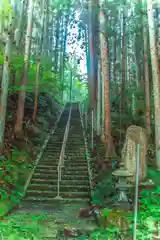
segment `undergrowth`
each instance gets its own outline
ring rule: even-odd
[[[29,172],[32,167],[32,165],[25,161],[29,158],[29,157],[26,152],[13,149],[10,160],[6,158],[0,161],[0,215],[1,217],[7,213],[12,206],[17,205],[20,201],[23,196],[23,186],[24,180],[27,176]]]
[[[160,179],[160,173],[149,169],[149,177],[153,177],[152,178],[156,185],[153,189],[146,189],[142,190],[140,194],[141,198],[139,200],[139,207],[137,227],[137,240],[149,240],[155,237],[159,237],[160,227],[159,220],[160,222],[160,189],[159,185]],[[108,218],[112,210],[108,208],[104,208],[101,212],[101,217],[107,220],[108,222],[104,224],[108,227],[101,226],[96,230],[89,236],[84,236],[77,239],[80,240],[88,240],[92,239],[93,240],[117,240],[121,239],[130,240],[133,235],[133,218],[134,220],[133,212],[129,212],[122,216],[128,223],[129,228],[126,232],[122,232],[120,228],[116,227],[117,226],[118,218],[115,217],[115,224],[110,224],[110,219],[108,220],[107,217],[108,215]],[[104,202],[105,191],[105,187],[108,183],[107,178],[105,178],[102,182],[98,184],[95,190],[93,203],[100,204],[103,199]]]

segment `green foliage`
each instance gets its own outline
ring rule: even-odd
[[[12,55],[11,58],[10,63],[11,67],[11,71],[17,72],[18,71],[22,71],[24,64],[24,57],[20,55],[16,54],[17,55]]]
[[[0,65],[3,65],[4,61],[4,56],[2,52],[0,50]]]
[[[37,225],[35,223],[34,225],[32,224],[25,226],[26,225],[17,226],[17,223],[13,220],[11,218],[10,224],[9,221],[6,225],[6,223],[0,223],[1,233],[1,234],[3,237],[7,237],[8,240],[13,240],[15,239],[20,240],[31,239],[36,240],[40,239],[39,233],[39,229]]]
[[[2,161],[0,163],[0,186],[1,184],[0,199],[3,200],[9,200],[13,203],[19,203],[20,199],[23,197],[21,186],[19,186],[19,176],[22,172],[24,175],[24,173],[29,166],[24,161],[24,156],[28,157],[26,156],[28,155],[24,152],[20,152],[16,150],[13,150],[12,153],[12,158],[8,160]]]
[[[48,214],[35,215],[30,213],[26,213],[24,214],[15,214],[17,215],[12,214],[11,216],[5,218],[5,220],[0,222],[0,233],[3,238],[11,240],[31,240],[29,239],[36,240],[40,240],[45,238],[42,236],[46,231],[45,223],[50,221],[50,216],[48,216]],[[53,225],[54,227],[54,220],[52,220],[52,227]],[[52,232],[53,230],[53,226],[52,228]]]
[[[107,177],[104,177],[102,181],[97,184],[95,188],[93,193],[92,202],[93,204],[97,204],[103,206],[105,205],[105,200],[107,196],[108,195],[112,192],[113,192],[114,188],[113,190],[112,176],[110,172],[110,175],[108,172]]]
[[[0,11],[0,21],[3,17],[4,20],[4,18],[8,20],[11,15],[13,10],[12,11],[12,6],[9,0],[4,0],[6,1],[2,1],[2,5]]]
[[[106,230],[102,229],[99,229],[95,231],[89,236],[90,237],[84,236],[74,239],[77,240],[75,239],[82,240],[90,240],[88,239],[95,240],[107,240],[108,238],[108,234]]]

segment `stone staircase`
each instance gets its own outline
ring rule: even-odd
[[[63,201],[83,201],[87,202],[90,198],[89,187],[88,174],[87,163],[85,157],[85,151],[83,135],[81,123],[78,109],[72,111],[71,117],[70,128],[68,139],[66,147],[64,167],[62,170],[62,179],[60,183],[60,195],[63,199]],[[40,206],[52,208],[57,204],[53,204],[57,200],[53,198],[57,197],[57,184],[58,176],[57,167],[62,144],[65,130],[66,123],[68,118],[68,113],[69,112],[65,111],[61,118],[56,131],[50,140],[45,150],[42,158],[37,166],[33,175],[29,186],[26,192],[25,198],[21,205],[21,207],[28,205],[30,209],[32,207],[39,208]]]
[[[66,157],[64,165],[65,165],[64,170],[62,173],[62,180],[60,186],[60,193],[62,197],[66,198],[70,198],[73,200],[82,201],[88,201],[90,197],[89,188],[88,173],[87,162],[85,158],[85,150],[82,127],[80,120],[79,112],[76,108],[76,110],[72,111],[72,114],[70,126],[70,130],[67,143],[66,150]]]
[[[38,164],[35,170],[30,183],[27,189],[25,197],[23,201],[22,200],[21,208],[26,207],[32,208],[33,207],[39,207],[39,205],[44,205],[50,207],[52,207],[53,203],[53,200],[56,195],[57,191],[57,180],[58,178],[57,167],[63,139],[65,129],[68,118],[68,110],[64,111],[59,122],[56,130],[53,136],[51,136],[43,155]]]
[[[63,200],[55,199],[57,192],[57,183],[58,177],[57,168],[65,130],[66,125],[68,118],[69,111],[66,110],[62,115],[54,135],[50,139],[42,157],[37,166],[27,189],[25,197],[16,211],[9,216],[14,218],[17,225],[26,224],[25,219],[29,218],[29,222],[33,217],[31,214],[39,217],[43,215],[49,220],[42,220],[40,225],[41,239],[62,239],[64,238],[57,238],[57,232],[60,228],[64,229],[64,224],[66,224],[70,227],[74,227],[83,230],[94,227],[93,220],[85,220],[79,219],[79,210],[88,206],[88,202],[90,199],[90,194],[87,163],[85,156],[85,149],[82,128],[78,108],[74,107],[72,111],[71,118],[69,135],[66,147],[64,167],[62,170],[62,179],[60,183],[60,195]]]

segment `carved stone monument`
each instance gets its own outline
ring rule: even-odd
[[[130,125],[132,126],[129,126],[126,133],[126,137],[121,157],[122,157],[122,161],[124,164],[124,168],[133,175],[131,176],[133,177],[128,177],[128,181],[134,183],[135,183],[136,169],[136,147],[138,143],[140,146],[140,154],[139,158],[140,162],[139,175],[139,181],[141,182],[146,178],[147,172],[146,156],[147,152],[148,138],[148,134],[147,129],[145,129],[139,126],[134,125]]]

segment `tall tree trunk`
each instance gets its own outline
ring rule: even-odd
[[[99,15],[100,27],[100,45],[101,59],[102,73],[102,77],[104,85],[104,116],[105,120],[104,125],[104,132],[106,143],[106,151],[108,156],[110,157],[112,154],[112,146],[111,129],[111,125],[110,106],[110,101],[109,82],[108,59],[108,53],[107,44],[107,40],[104,34],[105,18],[104,14],[101,10]]]
[[[157,54],[159,67],[160,70],[160,7],[157,5],[155,9],[156,13],[156,40]]]
[[[72,100],[72,85],[73,82],[72,77],[73,79],[72,69],[70,72],[70,103]]]
[[[143,27],[143,32],[144,48],[144,67],[145,83],[145,98],[146,114],[146,127],[149,131],[149,133],[151,129],[150,128],[150,118],[151,120],[150,115],[150,95],[149,78],[149,68],[148,63],[147,46],[148,46],[147,41],[147,33],[146,26]]]
[[[61,97],[62,102],[63,100],[63,67],[65,66],[63,66],[64,50],[64,40],[65,36],[63,35],[66,33],[63,34],[64,27],[65,23],[64,24],[64,20],[62,17],[61,32],[61,37],[60,46],[61,44],[60,49],[60,83],[62,87],[60,95]],[[67,28],[66,26],[65,30]]]
[[[18,48],[21,42],[22,38],[22,34],[24,22],[24,15],[25,5],[25,1],[21,1],[21,6],[20,15],[20,19],[18,23],[18,28],[16,30],[15,39],[16,43],[16,47]]]
[[[61,79],[62,89],[62,94],[61,98],[63,102],[63,93],[64,77],[64,73],[65,61],[66,45],[67,41],[68,25],[69,19],[70,7],[70,3],[68,4],[68,8],[65,24],[65,31],[64,35],[63,50],[62,67],[61,65],[62,69]]]
[[[24,109],[26,93],[27,82],[28,78],[28,74],[29,64],[30,55],[31,41],[32,35],[33,17],[33,13],[34,5],[33,0],[29,0],[29,5],[28,10],[29,8],[28,18],[27,29],[25,43],[25,47],[24,64],[24,68],[21,85],[21,89],[19,94],[18,105],[17,114],[17,118],[15,128],[15,133],[18,134],[22,133],[23,129],[23,125]]]
[[[160,82],[160,72],[158,66],[156,51],[155,31],[154,27],[153,14],[153,5],[152,0],[148,0],[147,3],[148,20],[149,28],[150,49],[152,66],[153,83],[154,95],[154,101],[155,119],[155,134],[156,152],[156,161],[157,169],[160,170],[160,90],[159,86]]]
[[[3,69],[1,86],[0,105],[0,153],[4,152],[3,151],[4,145],[4,138],[5,126],[6,114],[7,104],[8,90],[10,74],[10,64],[11,50],[14,37],[15,27],[16,10],[14,9],[12,13],[11,19],[9,23],[8,32],[6,39],[6,41],[4,57]]]
[[[4,58],[3,70],[2,79],[1,88],[0,105],[0,153],[4,152],[3,151],[4,143],[4,136],[5,126],[6,112],[7,104],[8,90],[9,82],[10,70],[9,61],[10,63],[11,45],[12,41],[11,40],[11,34],[8,34],[6,41],[6,44]]]
[[[44,27],[44,31],[43,46],[43,53],[42,51],[43,56],[46,56],[47,58],[48,54],[48,30],[49,16],[49,0],[46,0],[46,13]]]
[[[91,88],[91,94],[90,105],[90,109],[92,109],[94,108],[96,92],[95,85],[95,47],[94,49],[95,40],[93,30],[93,0],[89,0],[88,4],[89,14],[88,30],[89,38],[89,67],[90,65],[89,78],[90,84],[89,84]]]
[[[100,65],[100,61],[98,61],[98,79],[97,94],[97,114],[96,118],[97,122],[97,128],[96,126],[97,132],[97,136],[100,136],[101,132],[101,121],[100,123],[101,115],[101,73],[100,69],[101,71]]]
[[[86,61],[87,69],[87,73],[88,83],[87,81],[88,85],[88,93],[89,97],[88,95],[89,102],[91,101],[91,97],[92,87],[90,79],[90,65],[89,50],[89,45],[87,39],[88,41],[87,29],[87,25],[85,28],[85,51]]]
[[[125,96],[126,80],[126,46],[127,48],[126,43],[126,5],[125,7],[126,3],[126,0],[124,0],[123,13],[123,28],[122,45],[122,80],[121,97],[121,114],[123,113],[125,104]]]
[[[114,90],[115,94],[118,94],[118,77],[117,74],[118,76],[117,65],[116,67],[117,63],[117,59],[118,61],[117,56],[117,39],[115,35],[114,40],[114,53],[113,68],[113,76],[114,86]]]
[[[39,54],[37,55],[39,55],[37,60],[37,64],[36,79],[35,93],[34,98],[34,111],[32,117],[33,121],[35,121],[36,117],[38,102],[38,93],[39,85],[40,69],[41,59],[42,49],[43,43],[44,27],[44,23],[46,12],[44,0],[43,0],[42,9],[43,12],[41,22],[41,29],[42,27],[40,42]]]
[[[61,12],[60,10],[57,14],[56,30],[56,38],[55,53],[54,67],[54,71],[57,72],[58,72],[58,68],[57,70],[58,66],[58,50],[59,42],[60,28],[60,20]]]

